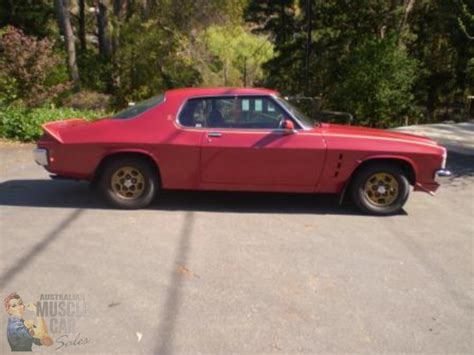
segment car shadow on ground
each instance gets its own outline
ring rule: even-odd
[[[178,191],[168,190],[162,192],[147,209],[166,211],[195,211],[218,212],[251,213],[304,213],[350,215],[360,214],[348,201],[339,206],[338,195],[324,195],[277,193],[237,192],[216,192]],[[60,208],[106,209],[110,208],[100,197],[97,191],[90,188],[88,183],[72,181],[42,180],[12,180],[0,183],[0,206],[14,206]]]
[[[159,196],[148,208],[153,210],[172,211],[196,211],[246,213],[306,213],[344,215],[360,215],[353,205],[346,200],[341,206],[337,195],[325,195],[245,192],[209,192],[187,191],[163,191]],[[0,206],[13,206],[63,208],[109,209],[110,207],[101,200],[97,192],[91,189],[88,183],[64,180],[28,180],[12,180],[0,183]],[[467,176],[474,176],[474,156],[450,152],[448,156],[447,168],[453,172],[453,178],[459,178]]]
[[[452,172],[454,178],[466,177],[470,177],[474,176],[474,155],[463,154],[454,152],[452,151],[448,151],[448,157],[447,161],[446,168]]]

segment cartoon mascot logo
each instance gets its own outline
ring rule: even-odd
[[[46,323],[43,317],[38,316],[36,303],[29,303],[25,306],[21,297],[15,292],[13,292],[4,299],[4,307],[9,316],[7,330],[7,338],[12,351],[32,351],[32,345],[34,344],[40,346],[50,346],[53,344],[53,340],[49,335]],[[36,317],[36,321],[24,319],[25,310],[33,312]]]

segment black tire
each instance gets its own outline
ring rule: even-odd
[[[384,215],[391,215],[400,213],[409,196],[410,186],[408,181],[402,169],[394,164],[381,163],[379,164],[371,164],[357,172],[352,181],[351,186],[351,193],[352,199],[358,209],[365,213],[370,214],[383,216]],[[379,194],[379,197],[375,196],[378,191],[373,184],[374,191],[370,191],[366,190],[366,184],[370,185],[373,181],[377,182],[378,180],[374,178],[375,174],[385,174],[389,182],[393,184],[396,182],[397,189],[387,189],[383,186],[384,195]],[[396,181],[390,181],[391,177]],[[385,194],[388,196],[384,199]],[[378,202],[375,201],[379,198]],[[395,190],[397,191],[395,196]],[[393,194],[390,196],[387,194]]]
[[[125,209],[137,209],[144,208],[152,202],[159,189],[158,178],[155,171],[148,161],[143,159],[133,158],[119,158],[111,161],[105,166],[99,182],[99,187],[103,196],[108,203],[115,207]],[[141,174],[138,185],[134,185],[125,187],[130,189],[130,196],[125,196],[126,192],[118,190],[125,188],[122,184],[114,185],[113,180],[118,178],[118,174],[123,173],[125,168],[135,173]],[[132,192],[131,187],[139,186],[140,191],[135,190]],[[129,175],[133,178],[134,176]],[[128,180],[131,181],[130,177]]]

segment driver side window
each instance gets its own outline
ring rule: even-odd
[[[276,129],[280,127],[281,122],[285,117],[285,112],[268,97],[238,97],[238,111],[237,124],[238,128],[263,129]]]

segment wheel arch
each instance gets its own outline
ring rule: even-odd
[[[376,164],[384,163],[397,165],[401,168],[411,185],[415,185],[416,182],[417,172],[416,166],[412,160],[406,157],[394,155],[383,155],[377,156],[369,157],[363,160],[352,173],[349,180],[353,178],[357,172],[369,165]]]
[[[146,151],[140,150],[117,150],[109,153],[103,156],[96,168],[94,174],[93,178],[91,182],[93,186],[96,186],[100,179],[104,170],[105,166],[112,161],[119,159],[126,158],[134,158],[143,160],[150,164],[150,165],[154,170],[158,179],[158,182],[160,189],[162,185],[162,177],[158,162],[154,156],[150,153]]]
[[[378,164],[393,164],[399,166],[402,170],[409,181],[410,185],[415,186],[416,182],[417,175],[417,171],[416,166],[413,161],[406,157],[394,155],[379,155],[377,156],[372,156],[360,161],[358,165],[350,175],[346,182],[340,195],[339,203],[342,203],[345,197],[347,190],[349,190],[352,182],[357,173],[368,166]]]

